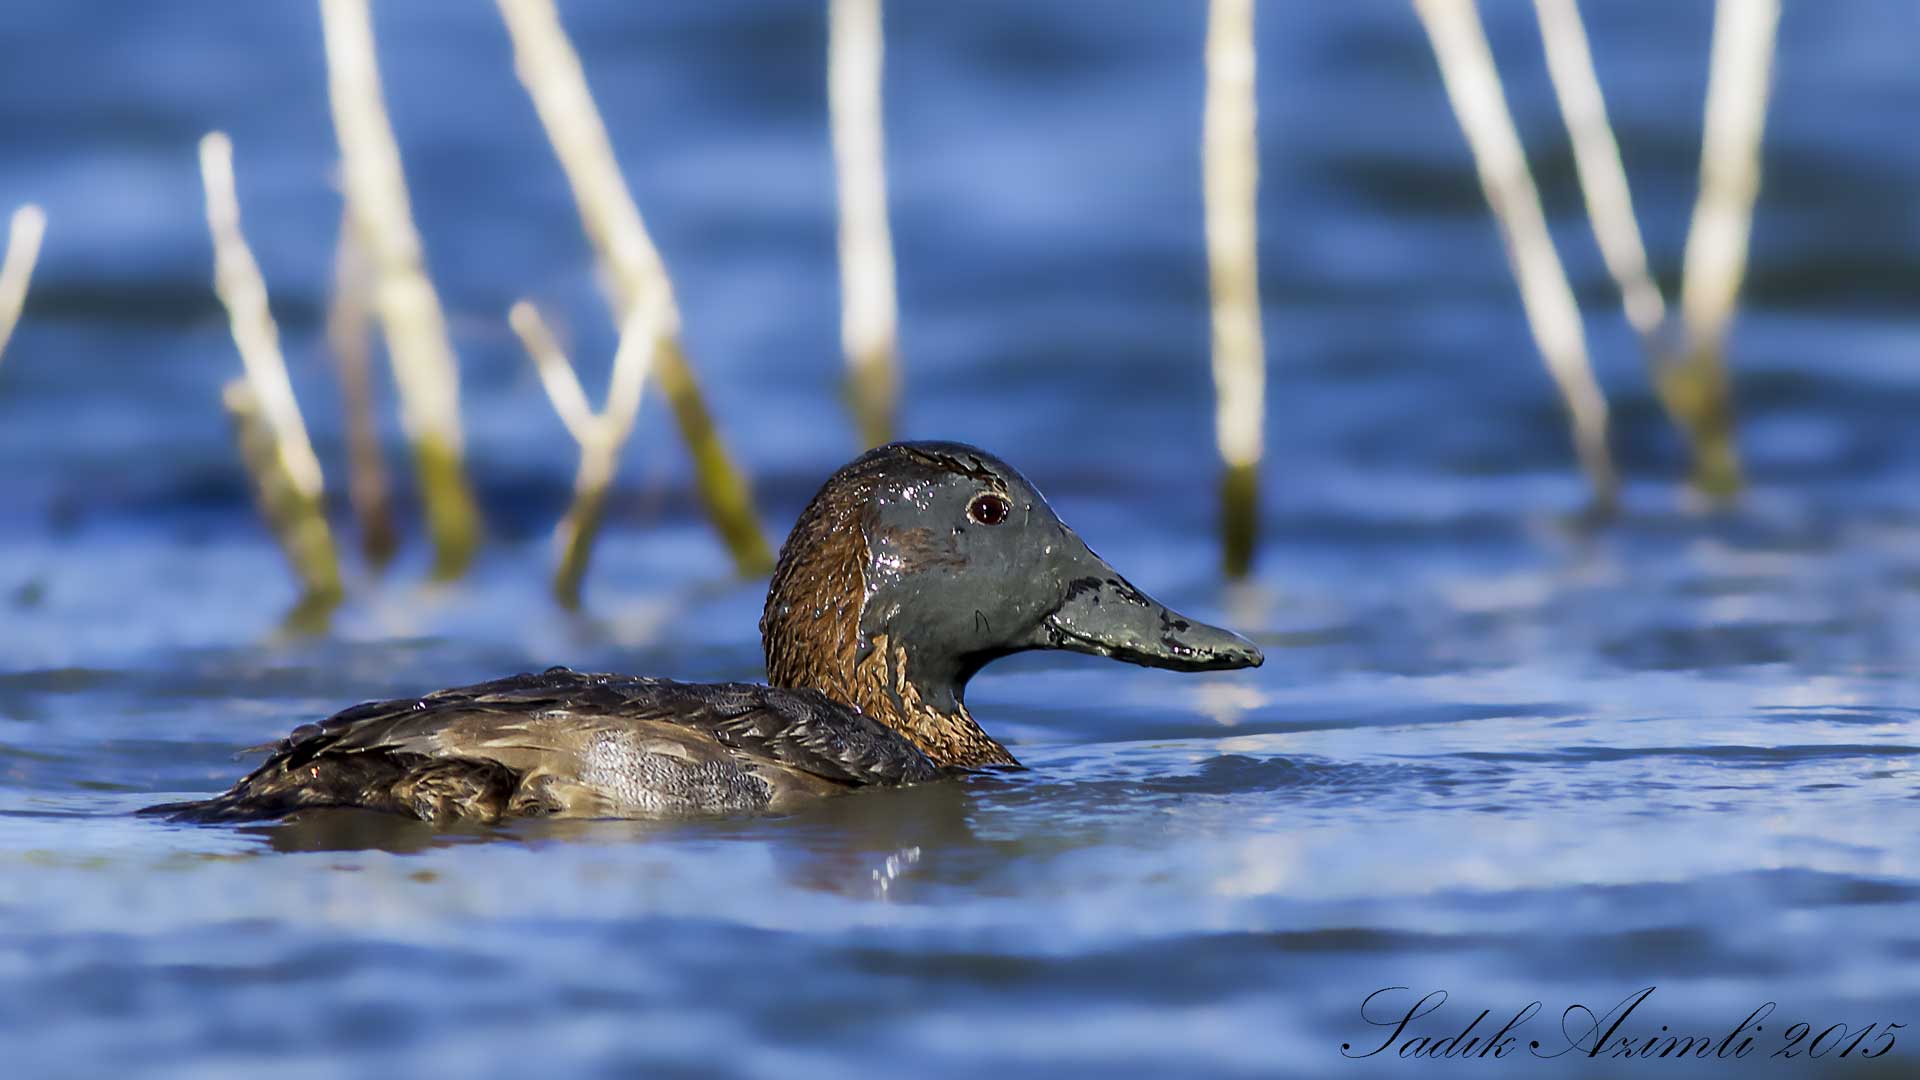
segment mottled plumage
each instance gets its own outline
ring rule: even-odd
[[[364,703],[294,731],[273,748],[268,760],[224,795],[202,802],[154,807],[206,819],[260,818],[315,806],[360,805],[432,820],[550,815],[601,817],[776,808],[797,796],[817,795],[843,787],[937,779],[943,771],[892,730],[815,692],[750,684],[687,684],[663,679],[582,673],[556,668],[405,699]]]
[[[1229,632],[1178,617],[1124,581],[1067,528],[1019,474],[980,450],[949,442],[879,447],[837,473],[810,502],[782,550],[761,624],[771,684],[695,684],[556,668],[405,699],[364,703],[295,730],[229,791],[205,800],[156,806],[150,811],[202,821],[259,819],[311,808],[364,807],[436,821],[534,816],[631,817],[778,809],[815,797],[868,786],[923,782],[980,766],[1016,764],[1012,755],[973,720],[962,699],[968,678],[992,658],[1031,648],[1063,648],[1187,671],[1259,664],[1259,650]]]

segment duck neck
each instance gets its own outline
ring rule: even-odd
[[[896,730],[936,764],[957,767],[1018,764],[1013,755],[975,722],[962,699],[967,679],[934,663],[915,663],[910,650],[885,630],[861,634],[859,621],[866,610],[866,584],[860,574],[861,559],[848,558],[837,567],[814,560],[806,572],[781,560],[759,627],[766,653],[766,679],[771,685],[817,691]],[[791,586],[803,583],[814,587],[804,591],[811,600],[795,600]]]
[[[776,687],[812,689],[856,709],[900,733],[938,765],[964,767],[1018,764],[1014,757],[974,721],[963,703],[965,675],[931,659],[918,658],[885,627],[862,632],[867,593],[864,571],[868,553],[861,529],[822,529],[809,512],[795,528],[774,575],[761,625],[769,683]]]
[[[816,690],[875,719],[900,733],[939,766],[966,767],[1019,764],[1013,756],[973,720],[961,696],[963,687],[943,678],[919,678],[909,648],[878,632],[866,640],[856,640],[843,650],[784,648],[770,638],[767,643],[769,683],[773,686]],[[929,664],[925,675],[937,676]]]
[[[909,648],[886,633],[872,634],[855,662],[852,682],[853,704],[902,733],[938,765],[966,767],[1019,764],[1015,758],[973,720],[962,699],[964,683],[939,670],[939,664],[917,664]]]

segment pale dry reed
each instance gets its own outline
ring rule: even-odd
[[[1433,47],[1450,102],[1471,148],[1482,188],[1500,226],[1532,334],[1571,417],[1576,452],[1589,479],[1597,508],[1609,508],[1615,504],[1618,486],[1607,443],[1608,408],[1588,357],[1583,322],[1573,293],[1550,236],[1536,186],[1530,173],[1473,0],[1412,0]]]
[[[514,45],[516,70],[531,98],[571,186],[585,230],[612,285],[616,321],[626,327],[641,307],[657,312],[652,331],[655,352],[651,362],[693,458],[696,483],[706,509],[742,573],[759,574],[772,568],[772,553],[753,507],[749,484],[720,439],[680,342],[680,315],[667,272],[629,192],[579,60],[551,0],[497,0]]]
[[[597,414],[591,409],[573,366],[532,303],[523,300],[512,307],[508,318],[531,358],[558,416],[581,448],[572,503],[556,531],[557,564],[553,585],[556,598],[568,609],[579,607],[582,583],[604,511],[606,498],[618,467],[619,455],[633,428],[648,371],[657,349],[657,310],[640,306],[622,329],[611,372],[605,407]]]
[[[888,214],[882,102],[883,40],[881,0],[832,0],[830,8],[829,83],[830,122],[838,182],[839,231],[838,236],[842,292],[842,340],[849,371],[849,388],[855,416],[866,445],[889,442],[894,428],[900,381],[898,369],[898,310],[893,249]]]
[[[1749,236],[1760,179],[1760,149],[1768,104],[1772,57],[1780,10],[1777,0],[1720,0],[1716,11],[1698,193],[1687,242],[1680,303],[1686,334],[1684,352],[1659,370],[1656,384],[1669,411],[1682,419],[1694,446],[1696,485],[1711,498],[1724,499],[1737,492],[1742,480],[1734,440],[1731,392],[1724,356],[1725,341],[1747,265]]]
[[[322,470],[314,453],[286,370],[264,280],[243,235],[234,178],[231,142],[225,134],[216,131],[203,137],[199,150],[208,224],[215,256],[215,288],[230,317],[232,333],[243,363],[244,377],[228,383],[222,397],[236,425],[236,435],[263,514],[292,565],[310,603],[330,603],[342,593],[336,550],[324,513]]]
[[[1571,142],[1577,172],[1591,225],[1604,262],[1620,290],[1627,319],[1652,352],[1666,315],[1666,303],[1651,274],[1617,141],[1610,123],[1576,0],[1534,0],[1549,73]]]
[[[1206,93],[1203,130],[1203,166],[1206,238],[1210,270],[1213,375],[1216,391],[1216,438],[1225,469],[1222,497],[1224,564],[1228,573],[1239,577],[1249,570],[1256,540],[1258,513],[1258,472],[1264,445],[1265,352],[1258,281],[1257,238],[1258,151],[1253,0],[1211,0],[1206,45]]]
[[[385,110],[367,0],[321,0],[332,112],[341,153],[348,214],[373,272],[372,292],[400,396],[402,426],[413,447],[418,482],[435,551],[435,573],[441,577],[457,576],[469,563],[480,539],[480,518],[464,473],[458,366],[439,298],[425,271],[420,237],[414,223],[399,150]]]
[[[1535,0],[1550,70],[1572,140],[1581,185],[1603,257],[1621,291],[1627,316],[1644,343],[1660,401],[1692,446],[1695,485],[1712,499],[1728,499],[1741,484],[1724,342],[1747,260],[1747,243],[1758,185],[1760,139],[1767,105],[1769,68],[1778,13],[1777,0],[1728,0],[1717,11],[1702,159],[1701,185],[1688,242],[1681,301],[1684,334],[1667,332],[1665,300],[1650,276],[1617,147],[1606,113],[1576,0]]]
[[[17,209],[10,218],[9,237],[4,262],[0,264],[0,357],[4,357],[6,348],[23,309],[29,283],[36,264],[46,224],[45,214],[38,205],[28,204]]]

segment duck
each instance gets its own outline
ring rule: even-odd
[[[760,621],[767,683],[700,683],[553,668],[407,698],[362,703],[298,728],[265,750],[267,759],[222,794],[147,808],[176,820],[207,823],[266,820],[329,807],[383,811],[436,823],[541,817],[627,818],[780,811],[855,790],[940,781],[984,770],[1021,768],[1014,755],[975,720],[964,700],[970,678],[995,659],[1030,650],[1065,650],[1180,672],[1257,668],[1264,660],[1257,645],[1231,631],[1180,615],[1129,583],[1062,521],[1035,487],[1001,459],[963,442],[898,442],[871,449],[833,474],[806,505],[780,551]]]

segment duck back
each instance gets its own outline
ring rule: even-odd
[[[159,805],[146,811],[185,820],[227,821],[269,818],[316,807],[358,807],[400,813],[430,821],[491,820],[517,816],[638,817],[776,809],[798,799],[871,786],[932,780],[947,775],[911,743],[884,725],[815,691],[736,683],[690,684],[661,679],[583,673],[559,668],[436,692],[421,698],[367,702],[298,729],[269,749],[268,759],[226,792],[207,800]]]

